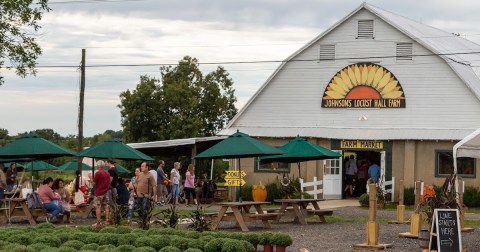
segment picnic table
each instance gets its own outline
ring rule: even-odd
[[[271,226],[268,220],[275,220],[282,213],[268,213],[263,211],[262,206],[269,204],[271,203],[269,202],[244,201],[242,202],[220,202],[215,204],[221,206],[221,207],[216,217],[212,223],[212,230],[216,230],[218,226],[221,221],[231,221],[235,222],[240,226],[241,230],[245,232],[249,231],[248,227],[247,227],[245,222],[252,221],[261,220],[265,228],[271,229]],[[252,206],[253,208],[254,206],[255,212],[251,211]],[[228,211],[230,208],[230,212]]]
[[[325,199],[277,199],[273,202],[281,203],[281,207],[280,207],[279,211],[282,215],[277,216],[276,221],[278,222],[283,214],[285,214],[287,210],[287,207],[291,207],[293,211],[294,215],[294,222],[299,223],[303,225],[307,225],[306,217],[309,215],[315,215],[319,217],[322,222],[326,222],[325,215],[332,215],[334,211],[326,209],[320,209],[319,202]],[[313,209],[308,209],[307,206],[312,203]]]
[[[21,198],[9,198],[4,200],[8,203],[7,204],[8,208],[6,213],[5,214],[4,218],[8,220],[10,222],[11,217],[22,216],[27,217],[28,220],[31,225],[33,225],[37,224],[36,219],[37,217],[41,215],[45,215],[45,211],[40,209],[39,211],[35,210],[30,210],[27,205],[27,199]]]

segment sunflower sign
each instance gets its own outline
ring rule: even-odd
[[[405,98],[403,90],[399,82],[391,72],[382,66],[372,63],[357,63],[348,66],[339,71],[335,75],[330,81],[325,90],[322,100],[322,107],[327,108],[405,108]]]

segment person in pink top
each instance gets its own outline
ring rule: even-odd
[[[61,196],[53,191],[52,187],[54,183],[53,179],[50,176],[43,181],[42,185],[39,186],[38,190],[38,194],[42,202],[44,207],[49,213],[47,217],[47,222],[49,222],[53,219],[60,215],[61,211],[61,209],[58,203],[53,202],[61,199]]]
[[[191,195],[193,199],[196,206],[197,204],[197,202],[195,192],[195,182],[194,184],[195,178],[195,171],[194,173],[195,168],[193,164],[189,164],[188,169],[187,167],[186,177],[184,185],[185,197],[185,203],[187,207],[189,206],[188,203]]]
[[[97,171],[94,176],[93,183],[95,187],[93,203],[94,207],[95,207],[96,213],[97,222],[95,226],[101,226],[101,215],[102,205],[105,211],[106,221],[108,224],[109,220],[110,214],[108,202],[108,193],[110,189],[111,178],[108,172],[104,170],[105,163],[103,160],[97,161]],[[92,176],[89,174],[90,178]]]

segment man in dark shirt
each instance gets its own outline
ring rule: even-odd
[[[111,178],[111,186],[110,184],[111,192],[110,199],[108,199],[113,201],[111,202],[116,202],[118,197],[117,192],[118,174],[118,172],[115,166],[115,161],[111,159],[106,160],[106,164],[108,168],[108,172]]]

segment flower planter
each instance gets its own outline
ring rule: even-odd
[[[275,252],[286,252],[286,248],[285,246],[277,245],[275,247]]]
[[[264,251],[265,252],[273,252],[273,246],[270,244],[265,244],[263,245]]]

